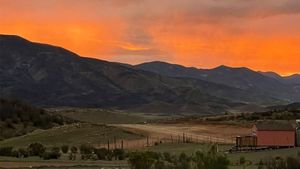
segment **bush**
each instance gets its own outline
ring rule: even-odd
[[[60,148],[58,147],[53,147],[50,152],[44,152],[42,156],[44,160],[54,159],[58,159],[61,155],[60,152]]]
[[[42,157],[42,156],[46,149],[42,144],[38,143],[33,143],[29,145],[28,150],[30,156],[38,156]]]
[[[115,149],[113,152],[113,154],[116,160],[124,160],[125,158],[125,151],[122,149]]]
[[[69,146],[67,145],[63,145],[61,148],[61,149],[64,154],[68,153],[69,149]]]
[[[76,154],[72,153],[69,153],[69,160],[76,160]]]
[[[99,160],[105,160],[107,156],[108,152],[108,150],[104,148],[99,148],[101,149],[94,149],[94,152],[97,156]]]
[[[44,160],[57,159],[60,157],[60,154],[59,154],[52,152],[44,152],[42,156],[42,157]]]
[[[129,153],[129,159],[128,161],[131,169],[154,169],[152,168],[159,169],[228,169],[229,161],[225,155],[218,153],[216,147],[212,146],[209,152],[199,152],[201,151],[196,152],[196,155],[189,156],[184,153],[180,154],[179,157],[175,156],[172,156],[168,153],[164,153],[163,157],[160,153],[150,152],[133,152]]]
[[[1,147],[0,150],[0,156],[12,156],[13,147]]]
[[[51,150],[51,152],[58,154],[60,154],[60,148],[58,147],[53,147]]]
[[[166,152],[163,153],[164,160],[168,162],[172,162],[172,158],[170,153]]]
[[[289,169],[299,169],[300,167],[300,160],[299,159],[291,158],[293,157],[289,157],[286,159],[287,167]]]
[[[78,148],[74,146],[72,146],[71,149],[71,153],[76,154],[78,152]]]
[[[80,146],[80,153],[83,154],[92,154],[94,149],[92,146],[83,144],[83,145]]]
[[[29,152],[25,149],[21,148],[19,149],[18,150],[18,158],[27,158],[29,156]]]
[[[155,158],[153,158],[152,153],[146,152],[133,152],[129,154],[129,159],[128,161],[131,169],[151,169],[155,163]]]
[[[300,167],[300,159],[299,159],[292,157],[288,157],[285,159],[278,157],[276,158],[270,158],[266,160],[263,161],[265,162],[260,162],[259,169],[299,169]]]

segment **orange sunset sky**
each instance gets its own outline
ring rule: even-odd
[[[48,43],[66,48],[84,56],[113,61],[135,64],[148,61],[158,60],[201,68],[210,68],[222,65],[237,67],[245,66],[255,70],[268,71],[275,71],[283,75],[287,75],[300,72],[300,0],[294,0],[0,0],[0,34],[16,34],[33,41]]]

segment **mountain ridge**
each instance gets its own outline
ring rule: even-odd
[[[287,100],[299,100],[299,91],[293,88],[298,87],[284,82],[283,79],[278,79],[268,76],[265,74],[257,72],[245,67],[233,68],[226,66],[222,65],[218,67],[211,69],[199,69],[192,67],[185,67],[180,65],[163,62],[149,62],[140,64],[133,66],[137,69],[154,72],[159,74],[168,76],[173,77],[194,78],[225,85],[253,92],[261,93],[276,97],[280,99]],[[289,99],[291,95],[294,99]]]
[[[250,92],[244,89],[224,84],[191,77],[170,77],[157,73],[140,69],[135,66],[105,61],[97,59],[82,57],[72,52],[56,46],[32,42],[17,36],[0,36],[0,87],[1,97],[15,97],[27,100],[38,105],[51,107],[62,106],[95,107],[110,107],[140,111],[150,111],[149,106],[156,107],[155,112],[176,113],[221,113],[238,106],[244,105],[249,103],[271,105],[278,102],[285,103],[285,101],[272,96],[268,96],[263,93]]]
[[[91,58],[85,58],[63,48],[45,44],[31,42],[22,38],[15,36],[0,36],[0,87],[1,97],[14,97],[26,100],[41,106],[68,106],[91,107],[114,107],[126,109],[142,107],[146,107],[154,104],[158,107],[162,106],[166,108],[164,110],[183,112],[204,112],[213,113],[222,112],[234,105],[238,101],[247,103],[257,101],[257,96],[248,94],[242,90],[219,84],[204,81],[197,79],[173,78],[162,76],[158,74],[146,71],[133,69],[125,65]],[[268,98],[272,102],[273,98]]]

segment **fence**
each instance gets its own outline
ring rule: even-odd
[[[235,138],[231,137],[227,139],[210,136],[198,135],[183,133],[180,135],[171,135],[163,137],[148,137],[140,139],[131,140],[125,139],[119,139],[113,138],[115,139],[109,139],[104,143],[98,143],[100,144],[94,146],[99,148],[116,149],[135,149],[149,147],[154,146],[161,143],[168,143],[172,144],[181,143],[202,143],[200,144],[207,143],[230,144],[236,143],[235,142]]]

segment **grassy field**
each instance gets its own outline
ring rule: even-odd
[[[128,140],[133,139],[137,139],[141,138],[141,135],[122,130],[120,128],[102,125],[82,123],[74,123],[76,124],[64,125],[66,126],[57,127],[47,130],[36,130],[33,132],[26,135],[5,140],[0,142],[0,146],[6,146],[23,147],[27,146],[32,143],[37,142],[44,144],[46,146],[60,146],[65,144],[70,145],[90,144],[95,145],[106,143],[108,139],[113,140],[114,138],[119,139],[126,139]]]
[[[256,163],[257,164],[262,158],[262,160],[267,159],[271,157],[278,157],[285,158],[290,156],[294,157],[298,157],[298,152],[300,152],[300,147],[296,148],[287,149],[269,150],[256,152],[230,153],[223,152],[231,148],[232,145],[219,145],[218,147],[219,151],[226,153],[227,156],[233,165],[230,168],[234,169],[241,168],[240,166],[234,166],[238,161],[240,157],[244,157],[248,160],[252,162],[252,165],[247,167],[247,169],[257,169]],[[182,143],[180,144],[161,144],[157,146],[151,147],[144,149],[146,151],[150,151],[161,152],[161,153],[165,152],[169,152],[172,154],[179,154],[183,152],[189,154],[195,153],[197,151],[206,151],[210,148],[209,144],[190,144]]]
[[[143,114],[131,113],[114,110],[101,109],[95,108],[75,108],[77,109],[71,108],[67,108],[63,109],[49,109],[49,111],[74,119],[79,121],[92,123],[107,124],[124,124],[141,123],[153,118],[151,115],[147,116]]]
[[[86,169],[101,168],[105,169],[116,168],[126,168],[127,164],[126,161],[83,161],[79,159],[75,161],[69,161],[66,154],[58,160],[54,160],[46,161],[39,159],[41,158],[33,157],[26,159],[19,159],[8,157],[0,157],[0,168],[4,166],[11,166],[11,168],[17,168],[21,167],[26,168],[29,166],[35,166],[39,168],[52,169],[56,168],[59,169],[67,168],[82,169]],[[300,149],[300,148],[284,149],[274,150],[270,150],[258,152],[238,153],[226,153],[225,151],[229,149],[232,145],[219,145],[218,148],[220,152],[225,152],[231,163],[230,169],[241,169],[241,166],[236,165],[240,157],[244,157],[248,160],[252,162],[252,166],[247,166],[247,169],[257,169],[257,164],[260,159],[267,159],[271,157],[277,157],[279,156],[283,158],[290,156],[296,157]],[[207,151],[211,145],[207,144],[191,144],[183,143],[177,144],[160,144],[157,146],[150,147],[142,149],[139,149],[139,151],[144,151],[167,152],[178,155],[183,152],[190,154],[194,153],[197,151]]]

